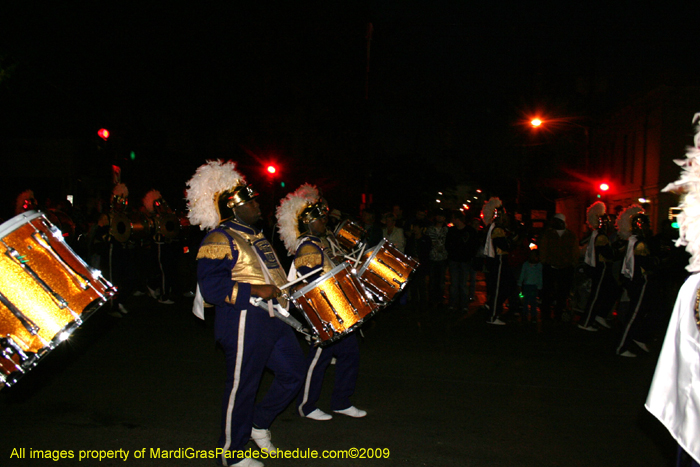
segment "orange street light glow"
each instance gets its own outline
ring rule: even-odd
[[[538,127],[542,125],[542,120],[538,118],[535,118],[530,121],[532,122],[530,122],[533,127]]]

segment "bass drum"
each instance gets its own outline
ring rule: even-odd
[[[180,235],[181,221],[174,213],[167,213],[165,214],[160,214],[154,218],[154,223],[155,235],[158,236],[158,235],[167,240],[174,240]]]
[[[116,293],[116,289],[102,277],[100,271],[90,267],[67,245],[60,231],[41,213],[28,211],[11,219],[0,226],[0,341],[0,385],[10,386],[37,364],[38,360],[64,340],[88,317]]]
[[[129,213],[117,213],[111,215],[110,226],[110,235],[116,240],[122,243],[129,241],[136,241],[149,238],[152,234],[152,220],[142,212],[136,211]]]

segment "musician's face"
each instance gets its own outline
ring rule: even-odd
[[[254,199],[240,206],[234,208],[235,213],[238,218],[245,223],[252,226],[258,222],[261,218],[261,212],[260,207],[256,199]]]
[[[309,230],[312,235],[323,235],[326,231],[327,217],[323,215],[323,217],[316,219],[308,224],[309,226]]]

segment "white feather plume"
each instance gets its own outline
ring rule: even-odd
[[[606,213],[606,205],[601,201],[597,201],[588,207],[587,214],[587,221],[590,228],[594,230],[598,229],[599,223],[599,218]]]
[[[24,205],[25,201],[30,199],[34,199],[34,194],[32,190],[25,190],[17,196],[16,201],[16,208],[15,213],[18,214],[24,211]]]
[[[489,225],[493,220],[496,209],[502,207],[502,201],[496,197],[492,197],[483,206],[481,215],[485,225]]]
[[[621,213],[618,216],[616,223],[618,231],[620,237],[626,240],[632,235],[632,224],[631,220],[636,214],[645,212],[641,206],[635,204],[628,207]]]
[[[681,167],[681,174],[678,180],[666,186],[662,191],[667,192],[674,192],[682,195],[680,204],[681,212],[676,219],[679,225],[679,238],[676,243],[679,246],[685,246],[687,251],[691,256],[690,261],[686,269],[691,272],[700,272],[700,125],[697,125],[694,140],[695,147],[687,147],[686,160],[675,160],[675,163]],[[697,123],[700,118],[700,113],[696,113],[693,119],[693,124]]]
[[[152,189],[145,195],[142,201],[144,206],[150,214],[154,211],[154,202],[162,198],[161,194],[158,190]]]
[[[118,183],[113,189],[112,196],[114,197],[119,196],[123,198],[128,198],[129,192],[127,186],[123,183]]]
[[[278,229],[280,236],[284,243],[290,256],[295,254],[298,246],[298,238],[301,234],[298,228],[298,219],[300,214],[307,205],[314,203],[319,199],[319,193],[317,188],[309,184],[303,184],[294,192],[287,195],[281,202],[276,211],[276,215],[278,222]]]
[[[243,176],[235,170],[235,164],[232,160],[225,163],[220,160],[209,160],[197,169],[195,174],[187,183],[186,197],[188,206],[188,217],[192,225],[199,225],[201,230],[216,228],[221,220],[218,208],[218,196],[223,192],[245,182]]]

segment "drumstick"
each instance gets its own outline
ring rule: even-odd
[[[308,273],[278,288],[283,289],[285,289],[297,283],[302,281],[315,274],[320,270],[323,268],[319,266]]]
[[[319,266],[310,272],[278,288],[285,289],[299,282],[304,280],[312,275],[316,274],[316,273],[323,268]],[[254,306],[258,306],[260,302],[264,301],[264,299],[260,297],[254,298]],[[282,294],[283,298],[289,299],[289,296],[286,294]]]
[[[364,243],[361,248],[360,252],[355,261],[355,265],[354,267],[356,268],[358,263],[362,256],[364,252],[365,248],[366,245]]]

